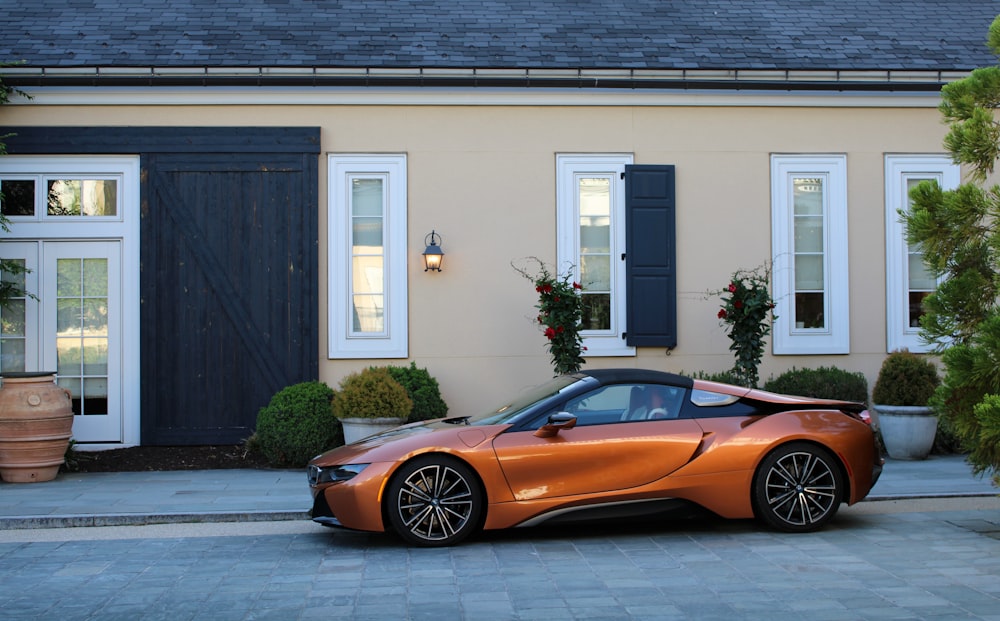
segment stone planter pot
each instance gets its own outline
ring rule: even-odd
[[[349,417],[341,419],[344,434],[345,444],[349,444],[369,436],[389,430],[404,424],[405,420],[397,418],[358,418]]]
[[[931,451],[936,434],[937,418],[929,408],[917,406],[892,406],[873,404],[878,417],[879,426],[889,457],[902,460],[918,460],[925,459]]]
[[[25,483],[51,481],[55,478],[64,460],[72,432],[73,416],[70,392],[55,384],[55,373],[5,373],[0,391],[0,478],[9,483]]]

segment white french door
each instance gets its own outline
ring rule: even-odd
[[[94,157],[90,156],[7,156],[0,158],[0,211],[9,221],[9,229],[0,240],[0,257],[17,261],[29,271],[22,274],[3,274],[3,278],[14,280],[26,294],[0,309],[0,371],[56,371],[58,384],[71,392],[74,413],[73,438],[80,445],[99,449],[139,444],[139,159],[133,156]]]
[[[74,413],[73,440],[83,443],[119,443],[123,441],[122,397],[122,340],[121,241],[38,241],[0,244],[3,258],[21,260],[32,271],[26,275],[26,290],[33,293],[2,311],[4,329],[0,343],[4,371],[56,371],[58,384],[70,391]]]
[[[71,390],[74,413],[73,437],[79,442],[118,442],[122,441],[121,372],[121,243],[117,241],[84,241],[78,242],[42,242],[44,281],[42,285],[42,369],[56,369],[58,385]]]

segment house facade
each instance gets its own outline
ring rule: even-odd
[[[874,377],[887,351],[926,349],[916,336],[920,299],[935,287],[897,221],[910,187],[927,178],[953,188],[961,173],[941,148],[946,129],[937,110],[940,86],[994,61],[983,41],[994,11],[985,3],[914,2],[904,16],[895,2],[848,3],[842,18],[787,2],[631,3],[501,3],[366,4],[360,11],[293,0],[278,7],[260,0],[236,8],[128,2],[116,13],[46,1],[12,8],[0,58],[24,63],[3,68],[3,80],[25,92],[0,109],[9,154],[0,158],[0,185],[11,230],[0,239],[0,254],[26,262],[28,297],[3,311],[2,370],[55,370],[74,396],[76,440],[94,448],[143,444],[237,443],[252,433],[257,410],[283,386],[316,378],[335,387],[343,376],[371,365],[416,363],[436,376],[451,412],[478,411],[552,375],[536,317],[534,287],[515,268],[534,269],[536,259],[585,286],[587,367],[635,366],[678,372],[723,371],[734,363],[715,295],[735,271],[769,264],[777,318],[760,373],[763,379],[794,367],[835,366]],[[442,271],[425,271],[422,255],[433,231],[445,255]]]

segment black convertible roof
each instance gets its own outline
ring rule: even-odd
[[[580,371],[580,375],[593,377],[603,384],[626,383],[634,382],[645,383],[659,383],[689,388],[693,386],[692,378],[676,374],[647,369],[619,368],[617,369],[589,369]]]

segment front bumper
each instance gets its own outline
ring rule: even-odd
[[[313,506],[310,512],[310,516],[313,521],[324,526],[331,527],[345,528],[334,514],[327,502],[324,494],[321,489],[315,496]]]

